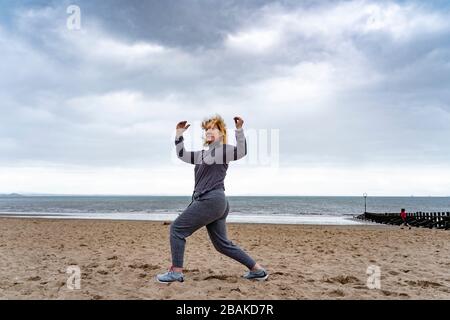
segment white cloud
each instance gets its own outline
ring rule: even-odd
[[[269,12],[263,17],[264,25],[269,21],[273,21],[277,29],[282,20],[283,34],[295,33],[311,37],[334,37],[342,39],[352,35],[362,35],[377,32],[383,32],[390,35],[395,40],[408,40],[420,34],[430,34],[441,31],[449,31],[450,23],[446,14],[428,10],[416,4],[401,4],[390,2],[356,1],[337,2],[307,9],[301,8],[293,12],[282,11],[274,14]]]
[[[93,122],[106,123],[113,125],[116,124],[131,124],[143,120],[148,120],[160,116],[161,107],[169,107],[169,104],[162,100],[153,101],[147,100],[141,92],[131,91],[120,91],[110,92],[99,95],[80,96],[69,99],[66,104],[70,111],[78,114],[83,118]],[[176,104],[171,104],[169,110],[174,111],[180,107]]]
[[[118,70],[147,72],[152,70],[161,75],[168,76],[194,76],[198,74],[198,70],[196,67],[197,60],[189,54],[174,48],[170,48],[157,43],[141,41],[129,42],[111,37],[110,35],[100,30],[95,29],[93,28],[79,32],[75,32],[68,30],[61,30],[59,35],[62,47],[73,52],[71,54],[88,66],[93,63],[99,64],[100,67],[107,66],[118,68]]]
[[[362,11],[365,21],[362,30],[367,33],[382,31],[390,34],[395,39],[401,41],[410,40],[418,35],[427,34],[443,31],[448,31],[450,27],[450,22],[446,16],[437,12],[428,12],[422,9],[415,4],[407,5],[401,5],[393,3],[387,3],[379,5],[373,4],[366,5]]]
[[[229,34],[226,39],[225,46],[231,49],[239,51],[244,53],[255,54],[260,54],[267,53],[272,50],[276,49],[276,48],[280,41],[281,36],[278,30],[269,29],[267,30],[251,30],[241,31],[236,34]]]

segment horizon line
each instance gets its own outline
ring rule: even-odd
[[[95,194],[59,193],[45,193],[23,192],[14,192],[10,193],[0,193],[0,196],[90,196],[94,197],[109,196],[126,197],[124,196],[139,197],[169,196],[192,196],[192,194]],[[245,194],[235,195],[231,194],[226,196],[239,197],[265,197],[269,196],[274,197],[359,197],[364,198],[364,195],[306,195],[284,194]],[[450,195],[371,195],[367,194],[367,198],[374,197],[406,197],[410,198],[415,197],[427,198],[432,197],[436,197],[443,198],[450,197]]]

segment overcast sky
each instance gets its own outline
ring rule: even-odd
[[[193,167],[174,158],[174,129],[177,121],[186,120],[192,124],[185,136],[188,149],[202,149],[200,121],[218,112],[227,120],[230,143],[235,144],[233,116],[242,116],[249,145],[249,157],[230,165],[225,183],[227,195],[362,195],[416,195],[449,196],[450,191],[450,5],[445,1],[192,1],[14,1],[0,0],[0,193],[117,194],[152,194],[191,195],[194,183]],[[81,9],[81,30],[68,28],[66,22],[74,16],[66,10],[73,3]],[[262,159],[269,140],[268,162]]]

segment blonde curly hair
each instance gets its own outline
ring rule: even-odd
[[[222,143],[225,144],[227,143],[227,130],[225,122],[223,118],[218,114],[215,115],[211,117],[207,118],[205,118],[202,122],[201,127],[206,131],[208,128],[216,126],[219,130],[222,136]],[[204,146],[208,146],[208,142],[206,141],[206,137],[204,137]]]

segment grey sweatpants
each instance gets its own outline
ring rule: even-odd
[[[186,240],[185,239],[201,227],[206,226],[210,238],[216,250],[221,253],[241,263],[250,269],[254,267],[255,261],[241,249],[230,241],[227,237],[226,228],[226,219],[229,212],[229,204],[223,189],[216,189],[207,192],[199,196],[194,193],[194,198],[190,205],[177,218],[171,225],[170,230],[170,241],[172,257],[172,266],[182,268],[183,264]]]

